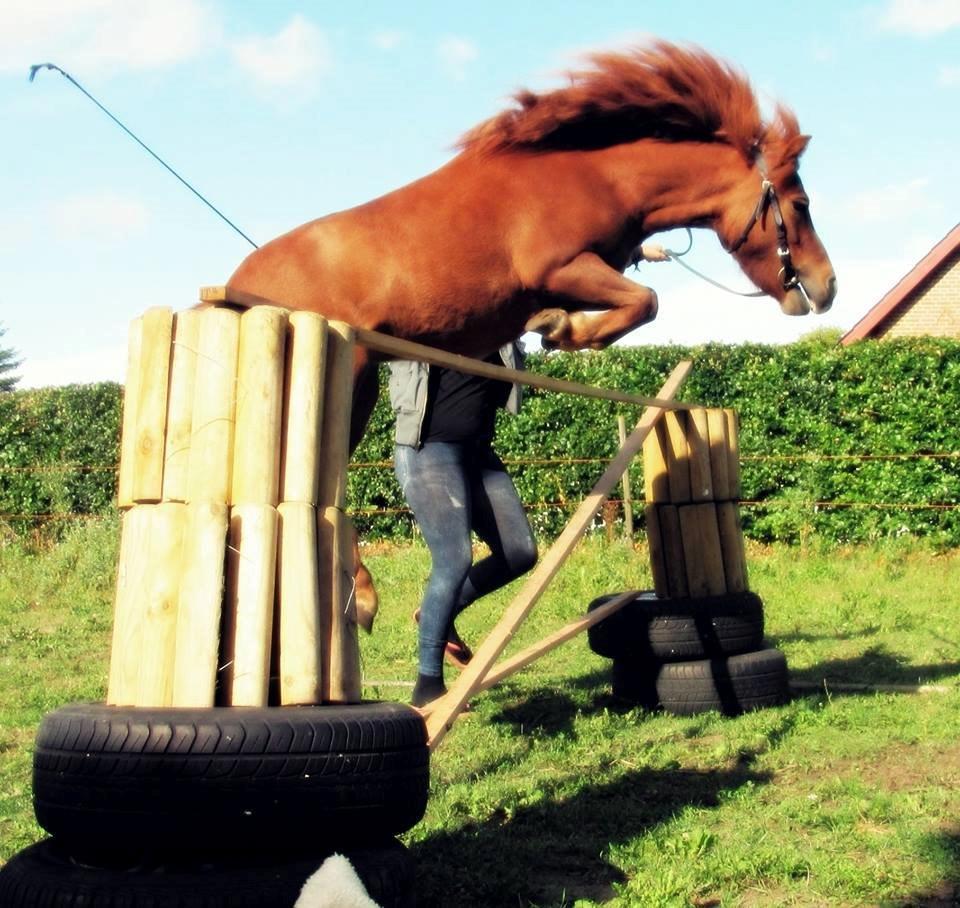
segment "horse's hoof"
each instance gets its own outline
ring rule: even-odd
[[[542,344],[545,349],[557,349],[568,339],[572,328],[570,317],[566,311],[554,308],[541,310],[532,316],[527,322],[525,326],[526,331],[542,334]]]
[[[378,601],[378,597],[375,590],[358,590],[356,598],[356,618],[358,626],[369,634],[372,633],[374,621],[377,614],[379,605]]]

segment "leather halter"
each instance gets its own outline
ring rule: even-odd
[[[779,200],[773,183],[764,176],[761,185],[761,193],[754,211],[737,240],[726,250],[731,253],[738,250],[746,241],[754,225],[760,222],[769,208],[772,213],[777,234],[778,247],[777,253],[781,266],[778,276],[785,291],[796,289],[800,287],[799,277],[792,261],[786,229]]]

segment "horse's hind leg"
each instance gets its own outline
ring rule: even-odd
[[[566,265],[549,274],[544,282],[546,295],[557,307],[541,310],[527,322],[526,328],[543,334],[546,346],[570,350],[587,348],[602,349],[633,329],[652,320],[657,312],[657,296],[651,289],[629,280],[593,253],[582,253]],[[597,314],[587,314],[588,309],[607,310]]]
[[[366,350],[357,349],[354,373],[354,389],[351,416],[350,447],[351,454],[361,440],[379,394],[378,372],[376,363],[372,363]],[[358,623],[368,633],[372,631],[373,623],[379,608],[379,599],[371,574],[361,560],[357,533],[354,529],[353,541],[355,597]]]

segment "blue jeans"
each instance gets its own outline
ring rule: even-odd
[[[431,572],[421,604],[419,632],[419,673],[441,678],[444,649],[456,616],[473,601],[499,588],[532,568],[537,558],[536,545],[518,494],[498,455],[487,445],[436,442],[423,445],[420,449],[398,444],[395,449],[395,471],[407,502],[413,512],[432,556]],[[471,543],[471,530],[490,547],[491,554],[474,565]]]

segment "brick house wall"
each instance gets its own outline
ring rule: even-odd
[[[931,278],[914,295],[913,301],[903,306],[877,328],[874,337],[901,337],[930,335],[960,338],[960,249],[958,249]]]

